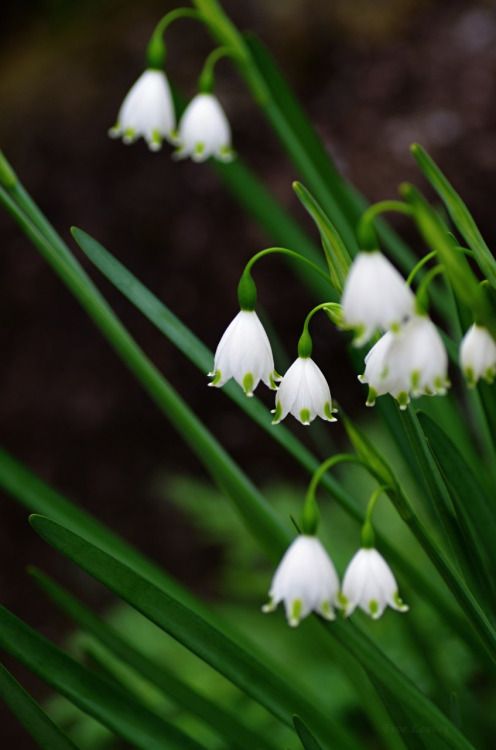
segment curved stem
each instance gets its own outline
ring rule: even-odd
[[[406,283],[410,287],[414,278],[419,271],[431,260],[437,256],[437,250],[432,250],[423,257],[418,262],[413,268],[407,278]],[[461,246],[455,246],[453,249],[457,251],[466,255],[473,256],[473,252],[469,249]]]
[[[304,321],[303,328],[298,344],[298,356],[302,358],[306,358],[311,357],[313,345],[312,339],[308,329],[310,321],[315,314],[321,310],[328,309],[337,303],[329,302],[322,303],[314,307],[307,315]]]
[[[217,62],[224,57],[230,57],[236,60],[236,52],[227,46],[222,46],[213,50],[207,57],[205,61],[199,78],[198,85],[199,91],[202,93],[210,93],[213,91],[215,82],[214,73],[214,69]]]
[[[243,273],[250,273],[253,266],[258,260],[270,254],[283,254],[301,262],[309,266],[317,273],[329,283],[329,277],[327,273],[321,269],[318,265],[296,251],[281,247],[270,247],[256,253],[246,264]]]
[[[374,490],[368,502],[364,522],[361,531],[361,546],[364,548],[370,548],[375,547],[375,534],[372,522],[372,516],[379,497],[389,489],[390,489],[388,485],[382,485]]]
[[[416,293],[416,310],[418,314],[422,315],[426,313],[428,305],[428,288],[433,280],[440,274],[444,273],[445,269],[444,264],[438,264],[429,271],[422,280]]]
[[[181,18],[188,18],[200,21],[204,19],[200,11],[189,7],[179,7],[165,14],[156,25],[153,31],[148,44],[146,54],[147,63],[148,67],[160,69],[164,66],[166,54],[166,47],[163,36],[167,28],[175,21]]]
[[[413,214],[412,208],[407,204],[402,201],[394,200],[385,200],[374,204],[367,208],[360,220],[357,227],[357,234],[360,246],[366,250],[370,250],[377,249],[379,245],[377,234],[373,225],[376,218],[381,214],[387,212],[394,212],[403,214],[409,216]]]
[[[353,463],[362,466],[370,472],[370,470],[367,463],[354,454],[341,453],[333,455],[324,461],[314,472],[311,479],[306,492],[302,516],[302,531],[306,534],[314,534],[317,528],[319,519],[319,513],[316,498],[316,491],[321,480],[328,471],[335,466],[341,463]]]

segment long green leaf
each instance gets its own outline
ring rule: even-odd
[[[426,151],[418,144],[414,144],[411,148],[412,153],[418,165],[426,178],[444,202],[454,224],[458,229],[471,249],[473,250],[475,258],[484,274],[490,282],[492,286],[496,288],[496,260],[483,238],[467,206],[445,176]]]
[[[292,714],[295,710],[308,720],[328,743],[336,742],[341,748],[356,748],[355,743],[335,719],[323,714],[310,702],[295,690],[290,677],[276,674],[251,653],[198,615],[115,559],[85,540],[43,516],[31,516],[30,521],[36,532],[46,541],[99,581],[227,678],[235,685],[290,727]]]
[[[203,750],[201,745],[145,707],[129,698],[128,694],[109,681],[92,672],[70,657],[6,609],[0,606],[0,647],[17,659],[58,692],[66,697],[85,712],[98,720],[133,746],[142,750]]]
[[[180,706],[186,711],[192,713],[209,725],[222,737],[229,741],[233,747],[255,747],[261,750],[274,750],[274,746],[270,739],[254,731],[242,721],[241,717],[231,713],[194,689],[163,665],[159,666],[121,637],[118,632],[55,582],[34,567],[29,570],[36,582],[55,604],[82,629],[94,637],[117,657],[135,670],[158,689],[174,703]]]
[[[418,418],[428,442],[429,447],[440,467],[445,481],[449,488],[455,511],[462,523],[467,547],[476,555],[476,567],[493,592],[493,598],[495,593],[496,565],[494,558],[494,550],[496,546],[496,521],[493,508],[494,504],[487,495],[469,466],[448,436],[427,414],[419,413]]]
[[[301,718],[296,715],[293,718],[294,727],[303,746],[304,750],[322,750],[320,745]]]
[[[337,736],[339,730],[342,747],[354,746],[353,742],[337,727],[330,726],[330,719],[321,715],[306,699],[296,694],[289,680],[267,671],[264,665],[230,639],[176,601],[137,575],[132,570],[76,535],[43,516],[32,516],[30,520],[34,529],[42,538],[188,648],[216,669],[287,724],[291,726],[291,714],[296,711],[321,739],[329,739],[331,730]],[[323,623],[327,630],[346,646],[364,667],[378,680],[396,693],[415,714],[422,717],[437,733],[450,739],[455,749],[466,750],[472,746],[437,708],[351,623],[337,620],[329,627]]]
[[[0,663],[0,696],[26,730],[33,738],[39,747],[45,750],[77,750],[76,746],[45,713],[37,703],[7,670],[4,666]]]

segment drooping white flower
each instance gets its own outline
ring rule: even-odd
[[[308,425],[318,416],[327,421],[336,421],[333,412],[332,401],[329,387],[323,373],[314,361],[309,357],[298,357],[285,374],[280,384],[276,397],[273,424],[277,424],[290,413],[304,425]]]
[[[274,368],[274,362],[270,343],[264,328],[255,311],[241,310],[229,325],[222,337],[216,349],[213,369],[208,376],[213,378],[208,386],[221,387],[232,377],[239,383],[248,397],[253,396],[253,392],[261,380],[271,389],[276,389],[276,381],[281,380]]]
[[[233,159],[234,153],[231,147],[231,129],[225,113],[218,100],[213,94],[205,93],[199,93],[192,100],[186,108],[180,120],[176,142],[178,147],[174,154],[175,159],[190,157],[197,162],[202,162],[212,156],[222,161],[227,162]]]
[[[406,612],[408,608],[399,597],[397,584],[394,576],[390,568],[382,556],[375,548],[360,548],[350,562],[344,576],[341,592],[338,597],[339,602],[344,611],[345,616],[350,616],[357,606],[374,619],[379,619],[387,606],[401,612]]]
[[[468,330],[463,338],[460,347],[460,363],[466,379],[469,386],[475,386],[479,379],[482,378],[488,382],[492,383],[496,375],[496,343],[490,332],[484,327],[474,323]]]
[[[354,260],[347,277],[341,301],[344,325],[354,329],[356,334],[354,345],[360,346],[367,342],[376,329],[387,330],[397,328],[414,313],[414,295],[399,272],[380,251],[359,252]]]
[[[406,409],[410,399],[410,394],[416,397],[423,395],[444,395],[450,384],[447,376],[448,360],[446,350],[436,327],[427,316],[415,315],[396,333],[386,332],[370,350],[365,359],[365,371],[359,378],[361,382],[369,385],[367,405],[373,406],[376,397],[389,393],[398,401],[401,409]]]
[[[269,603],[263,607],[263,612],[272,612],[280,602],[284,602],[287,619],[290,626],[294,627],[313,610],[330,621],[335,618],[334,608],[339,589],[339,581],[333,563],[319,540],[314,536],[302,534],[296,537],[284,555],[274,575],[269,592]]]
[[[363,374],[358,376],[360,382],[369,385],[369,390],[366,405],[373,406],[377,397],[390,393],[396,393],[397,387],[394,382],[387,359],[390,348],[394,341],[396,334],[389,331],[383,335],[369,351],[365,358],[365,369]]]
[[[124,143],[131,144],[141,136],[146,140],[150,149],[154,151],[160,150],[163,138],[171,140],[175,126],[175,113],[171,94],[167,78],[164,72],[160,70],[150,68],[144,71],[128,92],[120,108],[115,126],[109,130],[109,135],[115,138],[122,137]]]

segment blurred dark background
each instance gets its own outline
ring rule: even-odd
[[[141,142],[129,148],[106,137],[122,98],[142,69],[145,44],[155,23],[172,3],[43,0],[3,3],[0,31],[0,143],[24,183],[65,238],[72,223],[86,229],[113,252],[212,348],[236,309],[235,285],[243,262],[269,239],[241,210],[209,166],[172,162],[167,149],[152,155]],[[490,244],[493,240],[496,155],[496,11],[492,3],[455,0],[287,0],[283,2],[244,1],[223,3],[239,27],[255,31],[271,49],[341,169],[371,201],[394,196],[401,180],[419,180],[407,147],[414,139],[428,148],[466,198]],[[103,520],[203,596],[215,596],[215,570],[221,552],[205,543],[182,516],[156,496],[153,479],[162,472],[200,474],[202,470],[39,255],[7,216],[0,214],[0,423],[4,447],[55,486]],[[130,330],[199,416],[260,484],[277,475],[304,482],[301,472],[221,394],[207,391],[206,380],[111,288],[97,279]],[[61,638],[67,626],[35,591],[23,572],[28,563],[44,564],[67,580],[76,575],[31,532],[24,512],[6,497],[0,497],[0,586],[2,602],[50,637]],[[306,221],[292,192],[293,168],[235,72],[226,61],[218,67],[217,92],[230,117],[236,149],[297,218]],[[259,293],[288,351],[294,347],[303,316],[313,300],[276,259],[258,269]],[[168,32],[168,75],[187,94],[192,96],[203,60],[213,44],[201,27],[183,20]],[[342,341],[316,324],[318,360],[349,409],[356,393],[342,355]],[[0,705],[2,739],[23,748],[34,747]],[[87,601],[102,605],[100,589],[88,590]]]

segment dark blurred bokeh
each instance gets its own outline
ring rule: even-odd
[[[152,155],[141,142],[129,148],[106,137],[124,93],[142,69],[144,47],[155,22],[172,3],[43,0],[3,4],[0,31],[0,143],[32,195],[66,238],[71,223],[85,228],[112,251],[211,347],[235,311],[235,286],[243,261],[269,239],[241,210],[209,167],[170,161],[168,150]],[[287,0],[283,2],[246,1],[224,3],[236,23],[259,34],[272,50],[343,172],[372,200],[394,196],[399,182],[418,179],[407,148],[415,139],[428,148],[463,193],[489,242],[494,238],[494,195],[496,160],[496,11],[491,3],[454,0]],[[219,553],[195,538],[186,521],[154,495],[152,479],[160,472],[202,472],[197,464],[85,315],[7,216],[0,214],[0,352],[0,421],[3,445],[42,476],[153,557],[192,588],[207,596],[215,593],[215,571]],[[206,392],[206,379],[105,283],[101,287],[140,343],[197,413],[258,482],[280,474],[302,481],[301,472],[291,467],[280,451],[219,393]],[[0,585],[3,602],[50,637],[60,638],[66,626],[34,591],[24,573],[25,565],[35,561],[71,581],[76,574],[31,533],[24,512],[3,496],[0,505]],[[291,190],[291,180],[298,176],[236,74],[225,61],[218,69],[218,93],[230,116],[237,149],[295,216],[305,220]],[[290,352],[311,297],[279,262],[273,260],[258,270],[260,296]],[[197,75],[213,43],[199,26],[183,20],[168,33],[168,74],[188,95],[194,94]],[[339,395],[352,406],[354,392],[338,336],[330,339],[323,322],[318,334],[319,360]],[[0,708],[1,739],[25,748],[34,746]],[[101,591],[88,589],[87,600],[100,604]]]

